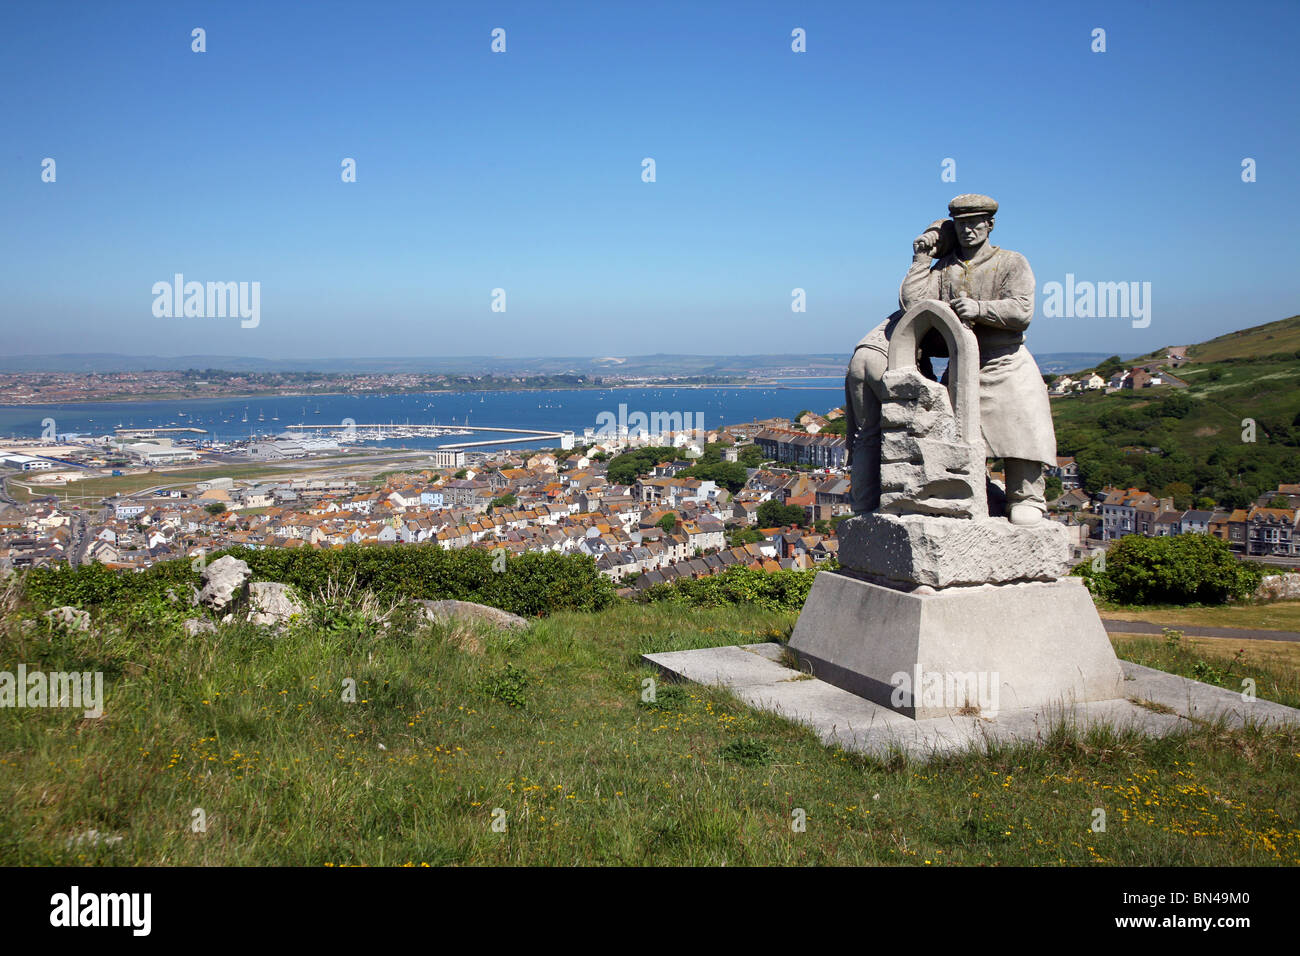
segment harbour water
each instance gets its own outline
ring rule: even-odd
[[[55,434],[108,435],[118,428],[194,427],[206,431],[203,435],[181,433],[178,437],[231,442],[281,434],[291,425],[309,426],[291,431],[311,435],[310,426],[337,424],[351,418],[356,424],[428,424],[487,427],[573,430],[580,439],[584,428],[598,428],[602,412],[618,416],[621,403],[628,414],[679,413],[693,422],[701,415],[706,429],[777,416],[790,417],[804,408],[821,413],[843,404],[842,379],[788,379],[788,387],[669,387],[572,390],[405,393],[398,394],[282,396],[241,399],[213,399],[0,406],[0,436],[36,438],[49,429],[46,419],[52,419]],[[433,437],[388,438],[364,443],[373,447],[398,446],[427,449],[472,439],[462,434]],[[520,441],[518,447],[555,445],[554,440]]]

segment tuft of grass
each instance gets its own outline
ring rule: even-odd
[[[691,705],[692,699],[687,689],[678,685],[668,684],[656,684],[653,698],[648,700],[643,698],[638,701],[638,705],[647,709],[668,712],[675,712],[684,710]]]
[[[1173,708],[1161,703],[1142,698],[1130,697],[1129,699],[1132,703],[1157,713],[1166,714],[1174,714],[1177,712]]]
[[[733,741],[721,748],[718,755],[723,759],[747,767],[765,767],[776,757],[773,749],[765,743],[759,740],[746,738]]]

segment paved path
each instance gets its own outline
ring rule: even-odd
[[[1177,627],[1187,636],[1232,639],[1289,641],[1300,642],[1300,632],[1273,630],[1200,626]],[[1107,632],[1147,634],[1163,634],[1162,626],[1148,622],[1107,619],[1102,619]]]

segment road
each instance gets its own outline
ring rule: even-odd
[[[1194,625],[1175,627],[1187,637],[1201,637],[1237,640],[1269,640],[1293,642],[1300,642],[1300,632],[1272,630],[1205,626]],[[1142,621],[1104,619],[1103,623],[1108,633],[1123,633],[1159,635],[1163,633],[1163,626]]]

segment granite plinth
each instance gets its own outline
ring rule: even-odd
[[[1119,695],[1121,669],[1086,587],[1077,579],[957,588],[916,595],[867,582],[831,570],[818,574],[788,645],[815,677],[915,719],[1110,699]]]
[[[1071,551],[1067,529],[1047,519],[1031,526],[1015,526],[1003,518],[968,519],[874,513],[856,516],[838,525],[839,564],[869,580],[906,590],[923,585],[935,588],[1055,580],[1070,573]]]

